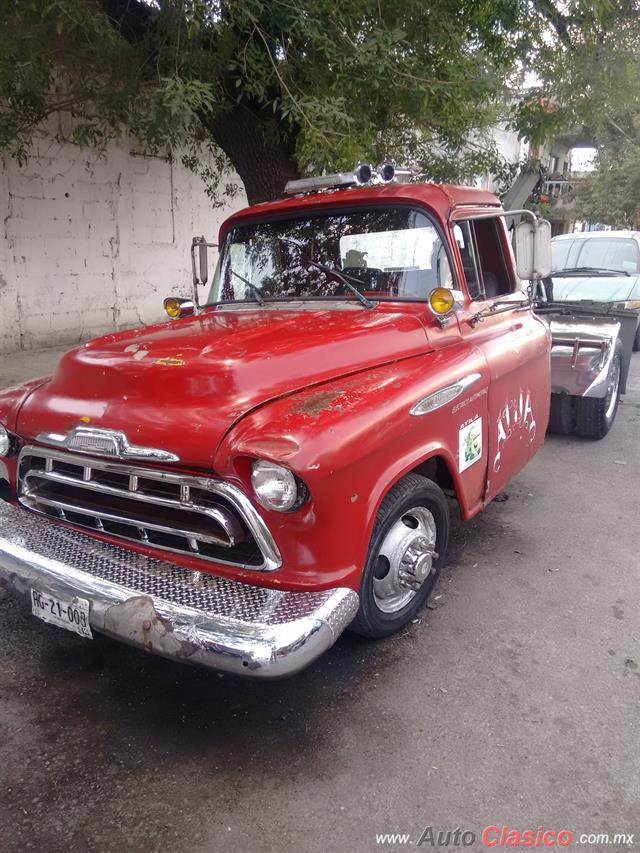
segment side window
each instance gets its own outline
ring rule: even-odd
[[[480,270],[485,297],[489,299],[511,293],[514,289],[512,278],[505,261],[504,248],[500,232],[502,226],[498,219],[493,218],[475,220],[473,223],[478,251]]]
[[[469,291],[472,299],[491,299],[514,292],[514,283],[505,259],[504,234],[500,220],[493,218],[471,220],[459,223],[455,229]],[[462,243],[458,238],[458,228],[462,236]]]
[[[466,279],[468,291],[472,299],[476,299],[481,298],[482,294],[477,258],[477,251],[475,245],[472,223],[468,222],[461,222],[454,226],[454,235],[459,248]]]

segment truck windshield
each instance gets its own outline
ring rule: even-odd
[[[236,226],[229,232],[222,247],[207,304],[229,301],[314,300],[321,298],[354,300],[356,296],[340,277],[332,274],[332,270],[343,274],[367,299],[426,300],[434,287],[452,288],[452,274],[444,245],[431,220],[424,213],[405,207],[385,207],[348,212],[331,213]]]
[[[559,276],[562,270],[573,271],[581,271],[587,269],[617,272],[624,274],[636,274],[640,272],[640,248],[635,240],[630,238],[617,238],[596,237],[592,238],[560,239],[552,242],[553,271]]]

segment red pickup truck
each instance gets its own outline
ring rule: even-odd
[[[471,518],[499,493],[543,443],[550,407],[550,331],[521,289],[503,209],[495,195],[477,189],[391,181],[388,169],[377,183],[361,187],[362,174],[326,176],[289,186],[290,198],[250,207],[229,217],[220,228],[218,264],[205,300],[168,299],[169,322],[104,336],[66,354],[54,375],[0,393],[0,584],[26,596],[35,616],[90,638],[94,630],[163,656],[243,675],[271,678],[296,672],[326,650],[346,628],[378,639],[408,624],[425,604],[448,549],[450,500],[457,500],[463,520]],[[535,224],[521,240],[535,279],[535,245],[542,251]],[[196,242],[195,276],[205,280],[206,244]]]

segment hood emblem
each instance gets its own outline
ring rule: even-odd
[[[124,432],[93,427],[80,426],[72,429],[67,434],[51,433],[40,433],[37,437],[37,441],[44,444],[77,452],[110,457],[126,460],[130,459],[174,462],[180,460],[177,455],[164,450],[131,444]]]

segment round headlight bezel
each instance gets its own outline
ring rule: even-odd
[[[251,483],[254,495],[258,503],[267,510],[282,513],[292,513],[305,503],[309,493],[306,484],[289,469],[277,463],[262,459],[257,459],[252,462],[251,469]],[[278,500],[278,480],[280,481],[279,490],[282,497]],[[271,493],[269,489],[269,479],[271,479]]]
[[[11,449],[11,437],[7,429],[0,422],[0,457],[7,457]]]

